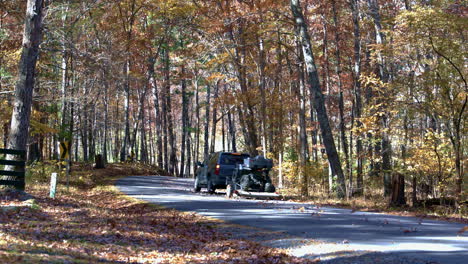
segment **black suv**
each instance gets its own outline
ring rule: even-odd
[[[250,155],[241,153],[225,152],[217,152],[209,155],[207,159],[203,163],[199,162],[197,164],[199,167],[196,172],[194,184],[194,191],[199,193],[202,187],[206,187],[209,193],[214,193],[216,189],[226,189],[226,176],[232,176],[237,164],[243,164],[244,160],[245,159],[250,157]]]

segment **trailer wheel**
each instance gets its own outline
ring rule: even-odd
[[[250,175],[242,175],[242,177],[240,181],[240,189],[244,191],[248,191],[251,187]]]
[[[275,188],[273,184],[269,183],[266,183],[265,186],[265,192],[275,192]]]
[[[228,184],[226,188],[226,197],[229,198],[227,199],[232,198],[234,191],[234,186],[232,184]]]

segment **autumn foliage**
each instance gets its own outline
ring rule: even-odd
[[[30,161],[45,161],[58,159],[58,141],[72,141],[72,161],[92,161],[99,153],[108,162],[134,160],[158,166],[171,175],[192,178],[196,169],[195,162],[203,160],[210,152],[224,150],[262,154],[274,159],[277,165],[273,177],[276,184],[282,183],[293,194],[307,196],[320,193],[330,197],[346,186],[346,197],[375,195],[394,206],[417,205],[428,199],[457,200],[452,212],[463,213],[462,202],[466,200],[467,94],[466,70],[467,4],[457,0],[429,1],[350,0],[300,0],[316,63],[320,85],[344,177],[343,184],[329,165],[324,140],[314,106],[314,96],[307,79],[304,57],[289,1],[258,0],[250,1],[204,0],[156,0],[90,1],[47,1],[43,40],[37,68],[28,152]],[[24,1],[0,1],[0,113],[2,146],[6,146],[8,136],[21,42]]]

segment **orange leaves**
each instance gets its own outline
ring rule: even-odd
[[[459,235],[460,235],[467,231],[468,231],[468,226],[465,226],[456,233]]]

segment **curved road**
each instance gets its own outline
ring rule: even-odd
[[[465,226],[461,224],[410,217],[404,217],[334,208],[330,207],[317,207],[311,204],[307,204],[279,201],[260,201],[244,199],[227,199],[222,195],[209,195],[205,193],[197,194],[192,192],[193,179],[188,179],[158,176],[136,176],[120,179],[116,184],[120,191],[132,197],[183,211],[192,211],[202,215],[208,216],[237,224],[281,232],[287,237],[295,237],[303,243],[289,251],[294,255],[301,257],[311,257],[315,251],[315,257],[323,257],[327,254],[319,255],[320,249],[319,243],[304,243],[304,241],[322,241],[323,253],[331,254],[326,250],[343,251],[365,252],[371,251],[391,253],[411,258],[416,258],[428,263],[432,262],[445,263],[468,263],[468,233],[456,234]],[[268,241],[270,246],[285,247],[284,240]]]

